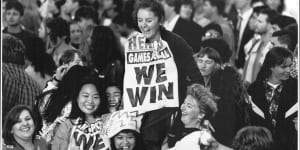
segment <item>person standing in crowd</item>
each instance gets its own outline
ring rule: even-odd
[[[69,117],[72,108],[71,101],[71,96],[74,91],[74,89],[81,80],[92,71],[86,67],[81,66],[77,65],[70,68],[65,74],[62,78],[57,81],[52,81],[51,84],[56,84],[56,86],[52,85],[52,88],[48,87],[44,90],[43,94],[39,96],[41,98],[38,98],[35,106],[38,110],[41,115],[42,121],[41,135],[46,139],[47,143],[52,144],[52,141],[57,129],[58,125],[65,121],[67,117]],[[55,79],[56,78],[60,78],[57,72]],[[67,70],[67,68],[64,69]]]
[[[204,0],[203,9],[203,16],[210,20],[210,22],[219,24],[222,30],[223,34],[223,40],[225,40],[229,46],[230,48],[230,50],[234,50],[235,45],[233,28],[227,20],[226,21],[223,15],[224,13],[225,1],[223,0]]]
[[[270,22],[271,22],[271,20],[275,19],[277,14],[276,12],[268,8],[267,8],[260,11],[257,18],[256,23],[255,33],[256,33],[252,39],[245,45],[244,50],[246,54],[245,60],[245,64],[243,70],[243,79],[246,84],[250,84],[255,80],[260,69],[264,61],[266,55],[272,46],[270,42],[273,32],[272,26]]]
[[[180,0],[179,13],[180,17],[189,21],[193,21],[192,20],[194,13],[194,8],[193,1],[191,0]]]
[[[241,78],[237,71],[233,67],[229,65],[230,55],[226,55],[226,53],[230,53],[229,47],[227,43],[223,40],[219,39],[211,39],[203,41],[203,46],[207,48],[202,49],[195,55],[195,59],[201,72],[204,77],[205,85],[215,96],[217,99],[218,111],[215,116],[210,120],[214,131],[213,135],[218,141],[224,145],[229,146],[231,145],[233,137],[238,130],[239,129],[247,124],[247,119],[249,119],[247,109],[249,110],[248,106],[246,102],[246,90],[244,86]],[[215,43],[219,43],[217,47]]]
[[[36,130],[37,121],[33,114],[32,110],[28,107],[24,105],[16,105],[9,111],[7,116],[6,117],[3,129],[3,139],[4,141],[3,150],[24,150],[33,149],[44,150],[48,150],[46,142],[43,138],[37,135],[37,128]]]
[[[75,12],[82,6],[86,6],[90,4],[85,0],[66,0],[64,4],[61,6],[60,11],[60,17],[68,22],[71,22],[74,18],[75,20]]]
[[[215,39],[215,38],[219,39],[223,39],[223,33],[221,28],[219,24],[213,23],[211,23],[205,27],[204,30],[204,34],[202,38],[202,42],[203,42],[208,39]]]
[[[21,24],[24,25],[25,28],[31,31],[36,35],[38,34],[38,30],[41,22],[42,21],[40,16],[38,4],[37,6],[37,0],[19,0],[19,1],[24,7],[24,14],[21,21]]]
[[[67,22],[61,18],[56,18],[52,19],[46,24],[47,28],[48,35],[50,43],[50,47],[45,51],[52,56],[56,66],[59,66],[59,60],[62,54],[67,50],[74,49],[69,43],[70,41],[70,31],[69,26]]]
[[[6,21],[7,27],[4,28],[2,32],[10,34],[18,38],[22,41],[25,46],[25,50],[27,49],[28,45],[31,41],[29,39],[30,37],[34,37],[35,36],[34,33],[24,28],[22,24],[21,23],[22,18],[24,14],[24,8],[22,4],[18,1],[14,0],[12,1],[7,1],[6,3],[4,15]]]
[[[3,60],[2,69],[2,87],[4,87],[2,90],[2,116],[6,116],[8,111],[14,106],[21,104],[30,106],[34,106],[34,99],[42,92],[38,84],[24,71],[24,67],[25,61],[24,59],[25,47],[22,41],[11,35],[7,34],[3,34],[2,39],[2,62]]]
[[[182,112],[181,120],[185,127],[174,147],[173,147],[168,150],[180,150],[188,148],[190,150],[195,150],[204,149],[201,147],[208,144],[206,138],[211,136],[210,133],[209,128],[206,121],[211,119],[217,111],[217,105],[212,94],[203,86],[199,84],[193,84],[187,88],[187,95],[184,102],[181,106],[181,114]],[[199,141],[200,138],[200,143]]]
[[[66,121],[60,124],[55,135],[51,146],[52,150],[80,149],[83,147],[87,149],[94,149],[105,150],[110,148],[109,139],[101,137],[101,132],[103,127],[103,123],[101,117],[105,112],[107,114],[106,103],[103,99],[104,94],[101,88],[101,84],[97,76],[92,75],[85,78],[74,88],[75,92],[71,95],[72,103],[72,109],[70,115]],[[89,142],[79,140],[78,142],[78,138],[82,138],[87,139],[92,141]]]
[[[267,54],[265,60],[261,69],[255,82],[248,87],[248,92],[251,97],[252,108],[251,119],[251,124],[256,125],[263,126],[267,128],[271,131],[274,138],[275,144],[275,150],[297,150],[297,132],[295,128],[293,120],[296,116],[292,108],[296,105],[298,100],[297,95],[298,90],[297,85],[297,79],[290,78],[290,70],[292,63],[292,53],[288,49],[281,47],[273,47]]]
[[[69,26],[70,28],[70,42],[71,46],[77,49],[78,51],[79,49],[79,48],[81,41],[83,32],[80,26],[77,21],[71,21],[69,25],[71,26]]]
[[[163,7],[160,2],[153,0],[142,0],[137,6],[134,12],[135,18],[137,20],[138,26],[141,32],[131,36],[132,37],[128,39],[134,38],[139,35],[144,37],[145,41],[143,41],[149,43],[164,42],[168,46],[169,52],[172,53],[172,57],[168,60],[168,64],[164,67],[169,70],[165,72],[165,75],[169,77],[175,75],[179,77],[173,82],[178,82],[178,91],[173,91],[180,97],[175,101],[179,100],[179,105],[182,104],[186,90],[187,85],[190,83],[203,83],[203,79],[192,56],[193,52],[192,48],[180,37],[170,32],[165,29],[160,25],[164,20],[164,11]],[[160,108],[145,113],[142,121],[141,132],[145,145],[145,149],[150,150],[160,150],[163,142],[170,128],[171,117],[178,109],[178,107],[172,108],[163,107],[159,106]],[[125,85],[126,77],[127,79],[130,75],[125,71],[124,82],[124,89],[130,85]],[[170,68],[177,70],[175,74],[170,72]],[[129,97],[124,97],[123,93],[123,100]],[[125,104],[123,109],[126,109]],[[125,54],[127,51],[125,48]],[[174,130],[178,130],[175,127]],[[125,70],[126,70],[126,64],[125,65]],[[189,78],[189,81],[186,79]]]
[[[254,31],[251,31],[250,27],[249,26],[249,21],[253,12],[253,9],[251,5],[251,0],[235,0],[235,6],[238,12],[237,21],[235,24],[234,22],[235,28],[236,45],[235,50],[235,64],[237,68],[238,68],[240,73],[242,73],[242,68],[244,67],[245,61],[245,56],[244,47],[247,42],[253,37],[254,33]]]
[[[29,39],[32,42],[27,46],[29,46],[27,50],[26,52],[25,50],[25,63],[26,65],[25,72],[33,79],[39,84],[41,90],[45,88],[47,83],[52,77],[56,69],[56,66],[54,61],[50,55],[46,53],[45,49],[45,45],[41,38],[35,37],[33,37]]]
[[[196,52],[200,49],[201,39],[201,38],[203,34],[203,30],[201,26],[192,21],[188,21],[180,17],[179,13],[180,5],[180,1],[178,0],[164,0],[161,2],[164,8],[165,18],[164,26],[167,30],[177,34],[180,36],[193,48],[194,52]]]
[[[275,11],[281,14],[282,14],[282,13],[285,8],[285,3],[284,1],[286,0],[265,0],[265,4],[270,8]]]
[[[111,63],[116,63],[114,62],[119,61],[123,62],[123,57],[120,44],[119,41],[115,35],[113,30],[111,28],[103,26],[96,26],[92,31],[90,48],[89,50],[89,54],[91,58],[91,63],[94,68],[98,71],[100,75],[105,75],[105,73],[109,68]]]

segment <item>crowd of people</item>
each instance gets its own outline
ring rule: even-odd
[[[25,150],[142,150],[294,150],[298,148],[298,43],[298,23],[294,16],[287,13],[284,0],[3,0],[2,5],[2,89],[2,136],[1,145],[3,149]]]

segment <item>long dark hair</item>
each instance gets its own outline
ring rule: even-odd
[[[3,130],[3,135],[4,143],[7,145],[12,145],[16,146],[20,144],[15,140],[13,135],[11,132],[14,125],[18,122],[20,114],[24,111],[28,111],[33,120],[35,127],[34,133],[33,133],[32,137],[32,141],[33,143],[37,134],[37,122],[35,116],[34,116],[32,111],[28,106],[24,105],[16,105],[18,106],[14,106],[7,114],[4,125]]]
[[[261,69],[258,74],[257,79],[257,81],[262,81],[270,77],[272,73],[271,68],[282,64],[285,63],[286,59],[289,58],[293,59],[293,55],[291,51],[283,47],[273,47],[267,54],[265,58],[264,62]]]
[[[92,59],[92,62],[93,66],[102,70],[111,62],[115,60],[122,60],[121,49],[120,43],[119,42],[113,31],[108,27],[100,26],[98,26],[94,28],[91,38],[91,46],[90,51]]]
[[[105,94],[104,89],[102,82],[97,76],[96,74],[92,74],[88,76],[87,76],[83,79],[74,87],[73,86],[74,90],[73,93],[71,95],[72,105],[72,109],[69,117],[67,118],[72,119],[77,119],[78,117],[82,119],[82,123],[84,123],[84,121],[86,121],[85,115],[80,109],[77,101],[80,91],[83,86],[87,84],[94,84],[100,96],[100,103],[98,109],[93,113],[94,117],[99,117],[104,114],[107,113],[108,113],[107,104],[107,103],[104,99]]]
[[[90,68],[77,65],[74,66],[70,68],[70,69],[65,75],[62,79],[62,80],[58,85],[58,87],[49,98],[49,102],[43,114],[43,118],[48,122],[53,122],[61,113],[61,111],[67,103],[71,101],[71,96],[74,92],[74,87],[77,87],[80,81],[86,76],[90,74],[93,72]]]
[[[30,60],[35,71],[40,72],[42,77],[45,77],[48,73],[48,75],[52,76],[56,68],[56,67],[55,63],[53,59],[50,55],[46,53],[46,46],[44,42],[40,38],[33,36],[35,37],[30,37],[30,39],[27,45],[28,46],[25,52],[25,54],[28,60]]]
[[[133,130],[128,129],[124,129],[126,130],[123,130],[118,133],[110,139],[111,143],[111,150],[117,150],[115,145],[114,138],[120,133],[130,133],[130,132],[134,134],[135,140],[135,148],[134,146],[133,150],[143,150],[144,148],[143,149],[144,145],[142,139],[141,134],[140,134],[137,132]]]

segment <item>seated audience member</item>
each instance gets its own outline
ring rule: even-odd
[[[234,150],[273,150],[273,140],[271,132],[266,128],[265,127],[253,126],[248,126],[239,130],[234,138],[232,146]]]
[[[2,67],[2,116],[6,116],[6,114],[13,106],[22,104],[23,105],[33,106],[35,98],[42,92],[39,85],[24,71],[25,60],[24,59],[25,47],[22,42],[22,41],[11,35],[7,34],[3,34],[2,37],[2,62],[3,60]]]
[[[215,23],[211,23],[209,24],[205,27],[204,28],[204,34],[202,38],[202,42],[203,41],[207,39],[216,38],[222,39],[223,37],[223,33],[220,25],[219,25]]]
[[[170,148],[170,150],[180,150],[188,148],[190,150],[197,150],[201,149],[209,144],[207,140],[211,137],[207,120],[211,119],[217,111],[217,105],[212,94],[205,88],[199,84],[194,84],[189,86],[187,90],[187,95],[184,102],[181,106],[181,114],[182,112],[181,120],[183,123],[185,128],[179,137],[174,147]],[[199,138],[201,142],[199,143]]]
[[[252,103],[251,124],[254,125],[264,126],[270,130],[273,136],[275,144],[275,150],[291,150],[297,149],[297,132],[294,125],[294,120],[297,114],[296,112],[297,110],[293,108],[297,105],[298,97],[297,79],[290,78],[290,71],[292,63],[293,56],[291,52],[287,49],[282,47],[273,47],[267,54],[264,62],[261,69],[255,82],[248,87],[248,92],[252,100],[251,103]]]
[[[107,111],[106,107],[107,105],[103,98],[104,93],[101,88],[101,84],[96,76],[92,75],[83,79],[74,87],[74,91],[71,96],[72,104],[72,109],[70,114],[67,120],[61,124],[59,126],[53,140],[52,145],[52,150],[80,149],[83,147],[87,149],[94,149],[103,150],[110,149],[109,139],[101,136],[100,131],[102,131],[103,123],[101,117]],[[91,140],[91,143],[84,140],[78,141],[79,135],[83,138]]]
[[[16,105],[9,111],[5,119],[3,130],[3,138],[4,142],[3,149],[6,150],[27,150],[32,149],[45,150],[49,149],[47,147],[46,141],[41,137],[37,135],[37,131],[36,127],[37,121],[34,117],[33,113],[30,108],[24,105]]]
[[[54,60],[56,65],[58,66],[60,57],[65,51],[71,49],[75,49],[69,44],[70,38],[70,31],[69,26],[67,22],[61,18],[55,18],[46,23],[49,39],[50,47],[46,52],[51,55],[52,55],[53,59]]]
[[[55,71],[56,67],[55,63],[50,55],[45,52],[45,45],[41,38],[35,37],[31,38],[30,39],[31,43],[28,46],[27,52],[26,50],[25,52],[26,58],[26,62],[27,66],[25,70],[26,73],[39,84],[41,90],[45,88],[47,83],[52,77]]]

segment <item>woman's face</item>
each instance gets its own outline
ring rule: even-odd
[[[116,135],[113,140],[114,140],[115,146],[117,150],[133,150],[136,144],[136,139],[133,132],[122,132],[122,131]]]
[[[93,84],[86,84],[84,85],[83,85],[80,91],[77,99],[78,105],[81,111],[87,116],[91,116],[98,108],[100,104],[100,96],[95,85]]]
[[[284,63],[280,65],[275,66],[271,68],[271,72],[272,72],[271,76],[278,81],[283,81],[288,79],[290,75],[290,71],[292,64],[292,60],[291,58],[287,58],[285,62],[286,63]]]
[[[11,132],[13,135],[15,139],[24,140],[31,140],[34,132],[35,131],[35,127],[33,119],[29,112],[27,110],[23,110],[20,114],[18,121],[12,126],[12,130]]]
[[[182,6],[181,4],[180,12],[180,16],[185,19],[191,19],[192,14],[193,10],[192,6],[188,4],[183,4]]]
[[[182,111],[181,121],[184,123],[185,127],[199,127],[200,123],[200,118],[201,120],[203,115],[201,115],[197,100],[193,97],[191,95],[187,95],[184,102],[181,106],[181,113]]]
[[[138,26],[140,30],[146,38],[150,40],[152,42],[156,40],[159,40],[160,36],[159,31],[159,27],[160,25],[158,16],[155,16],[155,14],[147,8],[142,8],[138,10],[137,15]]]
[[[115,86],[109,86],[106,90],[107,100],[108,98],[108,103],[110,110],[113,109],[116,111],[119,106],[120,106],[121,100],[121,92],[119,88]]]
[[[218,67],[217,63],[213,60],[207,57],[209,56],[205,55],[202,57],[198,57],[196,60],[198,68],[199,68],[202,75],[202,76],[207,77],[211,75],[214,70]]]
[[[81,41],[82,31],[79,25],[80,24],[78,24],[74,23],[76,24],[71,24],[70,27],[70,37],[71,43],[81,44],[80,43]]]

